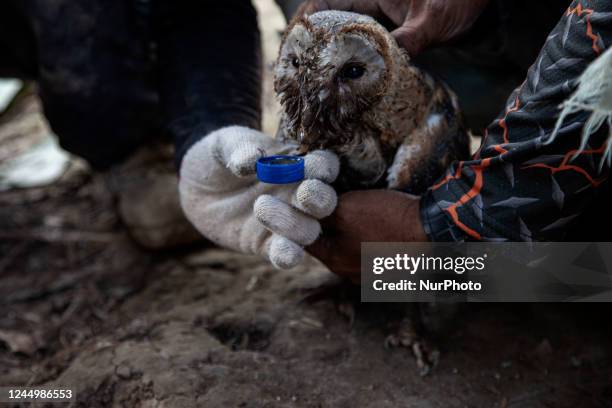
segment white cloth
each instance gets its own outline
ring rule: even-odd
[[[202,234],[219,245],[245,253],[264,255],[278,268],[290,268],[300,263],[304,255],[303,247],[312,244],[319,236],[321,229],[318,220],[332,214],[338,202],[336,192],[329,184],[337,178],[339,170],[339,160],[333,153],[326,151],[315,151],[305,156],[305,178],[304,182],[285,185],[272,185],[259,182],[256,177],[256,162],[260,157],[281,154],[290,154],[296,150],[294,145],[282,144],[256,130],[234,126],[215,131],[191,147],[186,154],[181,165],[179,188],[182,207],[187,217]]]

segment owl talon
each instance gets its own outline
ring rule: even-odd
[[[429,374],[434,367],[439,363],[439,351],[430,347],[426,341],[418,336],[416,331],[413,326],[413,322],[409,319],[403,319],[399,328],[396,332],[389,335],[385,338],[384,345],[387,349],[399,347],[403,347],[409,349],[414,357],[421,376],[425,376]]]
[[[353,303],[352,303],[348,301],[342,301],[337,304],[337,309],[340,314],[346,318],[347,318],[349,325],[350,328],[352,328],[355,320],[355,309]]]
[[[340,281],[305,291],[301,291],[302,297],[299,303],[307,303],[312,304],[326,300],[332,300],[338,313],[347,320],[351,329],[354,325],[356,314],[353,297],[350,293],[352,285],[347,286],[346,282]]]
[[[400,342],[397,336],[392,334],[386,337],[384,341],[384,346],[387,350],[388,349],[394,348],[399,346]]]

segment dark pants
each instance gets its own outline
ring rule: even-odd
[[[214,129],[233,124],[258,127],[260,122],[260,47],[256,13],[249,0],[204,1],[136,0],[55,0],[9,0],[0,6],[0,75],[37,79],[45,114],[65,149],[88,160],[95,168],[105,168],[123,159],[141,145],[165,133],[174,138],[180,157],[187,147]]]

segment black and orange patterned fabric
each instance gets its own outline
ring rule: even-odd
[[[568,240],[568,232],[573,230],[575,223],[584,222],[584,215],[597,206],[606,213],[588,219],[606,223],[610,218],[599,202],[603,196],[610,196],[608,178],[610,170],[608,166],[600,167],[602,155],[606,148],[608,129],[604,125],[590,140],[586,149],[574,157],[580,144],[583,125],[590,115],[586,111],[567,116],[554,142],[548,142],[560,112],[559,106],[577,88],[577,80],[589,64],[605,51],[612,41],[612,0],[576,0],[571,3],[557,25],[549,35],[538,57],[528,72],[527,78],[509,97],[506,108],[487,128],[480,148],[470,160],[454,163],[443,177],[422,197],[421,214],[424,227],[431,241],[457,241],[472,240],[495,241],[555,241]],[[602,225],[592,225],[594,231]]]

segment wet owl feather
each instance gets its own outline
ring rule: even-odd
[[[285,32],[275,70],[275,90],[283,107],[278,138],[298,142],[301,152],[322,148],[334,150],[343,162],[338,188],[348,189],[386,186],[414,193],[421,193],[440,176],[451,161],[466,158],[469,153],[469,139],[464,128],[456,99],[449,89],[412,64],[409,57],[397,44],[387,30],[370,17],[348,12],[326,11],[294,19]]]

